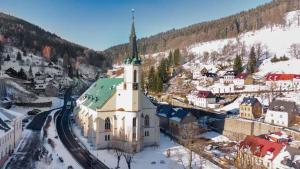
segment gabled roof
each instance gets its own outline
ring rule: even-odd
[[[100,78],[79,98],[82,100],[84,100],[83,104],[93,110],[100,109],[106,102],[116,91],[116,86],[123,82],[123,78]]]
[[[198,91],[196,96],[199,98],[214,98],[215,97],[211,91],[200,91],[202,90]]]
[[[298,111],[297,108],[296,103],[291,101],[277,100],[275,100],[271,102],[269,106],[269,110],[276,111],[287,112],[293,114]]]
[[[157,111],[158,116],[166,117],[170,119],[171,120],[177,121],[179,122],[189,114],[189,112],[188,111],[181,108],[172,108],[171,106],[165,105],[167,106],[159,106],[158,109],[158,113]]]
[[[238,74],[235,78],[236,79],[246,79],[248,77],[248,73],[242,73]]]
[[[266,75],[265,78],[267,81],[271,81],[284,80],[291,80],[293,79],[295,75],[293,74],[276,74],[270,73]]]
[[[255,103],[259,102],[260,103],[258,99],[254,97],[244,97],[242,102],[241,103],[241,104],[245,104],[253,106]]]
[[[270,160],[273,160],[280,152],[284,146],[285,145],[279,144],[281,143],[272,142],[262,138],[254,136],[248,136],[240,143],[239,148],[249,148],[253,155],[260,157],[264,157],[266,156],[268,152],[273,153],[273,157],[272,155]]]

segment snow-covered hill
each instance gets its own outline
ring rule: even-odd
[[[234,38],[219,40],[212,41],[208,42],[195,44],[187,48],[190,53],[196,55],[196,59],[183,65],[187,68],[190,68],[191,63],[197,63],[204,66],[209,65],[209,67],[213,67],[219,63],[225,63],[229,60],[232,61],[236,54],[240,54],[243,46],[244,46],[247,54],[249,53],[251,47],[253,46],[257,48],[258,45],[261,49],[262,55],[261,59],[262,63],[259,68],[258,75],[264,75],[269,72],[277,72],[296,73],[300,73],[300,59],[294,58],[290,51],[291,51],[291,45],[296,44],[300,44],[300,27],[298,24],[298,15],[300,15],[300,11],[293,11],[286,14],[285,18],[286,24],[284,25],[276,25],[265,27],[257,31],[249,32],[241,34],[238,38]],[[285,55],[291,59],[288,61],[284,61],[273,63],[269,60],[276,55],[278,57]],[[204,59],[204,52],[210,52],[208,53],[216,52],[219,54],[217,59],[210,57],[207,62],[203,61]],[[227,45],[227,50],[231,50],[231,52],[226,52],[226,55],[223,55],[225,46],[225,49]],[[245,64],[248,58],[244,58],[244,62]]]

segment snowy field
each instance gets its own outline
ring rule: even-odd
[[[151,169],[155,168],[160,169],[181,169],[186,167],[188,163],[188,151],[182,146],[170,140],[170,138],[162,134],[160,136],[160,147],[149,147],[144,149],[140,152],[134,155],[133,159],[132,168],[135,169]],[[78,126],[74,125],[73,130],[75,134],[86,147],[97,157],[109,167],[113,168],[117,166],[117,159],[115,155],[114,157],[113,151],[105,150],[93,150],[89,145],[86,138],[82,137],[80,130]],[[192,161],[193,168],[198,168],[202,165],[203,168],[210,169],[215,169],[219,168],[219,167],[197,155],[198,154],[193,153],[193,163]],[[121,169],[126,169],[127,167],[126,162],[122,156],[120,163]],[[167,157],[166,152],[169,148],[171,153],[169,158]]]

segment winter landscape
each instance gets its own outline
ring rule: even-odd
[[[7,169],[192,169],[300,169],[300,0],[268,0],[170,1],[121,1],[113,0],[108,2],[100,1],[39,1],[29,0],[24,3],[22,9],[16,0],[0,2],[0,168]]]

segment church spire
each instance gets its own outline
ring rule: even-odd
[[[138,55],[137,44],[135,29],[134,20],[135,19],[134,16],[134,9],[132,9],[132,21],[131,32],[129,40],[129,51],[130,49],[129,54],[130,54],[126,60],[125,59],[125,63],[129,64],[131,63],[136,64],[140,64],[141,61]]]

